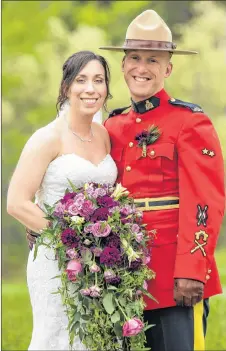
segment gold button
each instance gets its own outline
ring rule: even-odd
[[[136,118],[136,122],[139,123],[141,122],[141,119],[140,118]]]
[[[211,273],[213,271],[210,269],[209,268],[208,273]]]
[[[210,276],[208,275],[206,275],[206,280],[209,280],[210,278]]]
[[[175,102],[176,100],[176,99],[172,97],[170,100],[170,101]]]
[[[129,166],[127,166],[126,169],[126,171],[131,171],[131,167]]]
[[[129,145],[129,147],[133,147],[134,143],[132,142],[130,142]]]
[[[151,156],[154,156],[155,155],[155,151],[153,149],[150,153]]]

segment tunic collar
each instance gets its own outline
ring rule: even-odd
[[[160,104],[162,100],[168,100],[169,98],[168,94],[166,93],[164,89],[163,89],[157,93],[153,96],[149,98],[142,101],[136,102],[138,103],[134,102],[131,98],[132,109],[137,113],[138,113],[142,114],[146,112],[154,109],[158,107]]]

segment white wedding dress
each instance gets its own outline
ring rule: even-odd
[[[42,246],[39,246],[37,258],[33,261],[34,255],[34,247],[29,255],[27,269],[27,282],[31,301],[33,316],[33,330],[31,342],[28,350],[70,350],[69,343],[69,336],[67,328],[68,322],[67,316],[62,305],[60,294],[52,294],[60,285],[60,279],[50,279],[59,274],[57,262],[54,258],[53,251]],[[95,165],[89,161],[74,154],[67,154],[59,157],[52,161],[49,165],[46,172],[39,190],[36,195],[36,201],[42,209],[44,203],[52,205],[63,196],[68,184],[67,178],[70,179],[78,188],[87,182],[106,183],[113,185],[115,183],[117,175],[117,169],[113,160],[109,154],[97,165]],[[86,349],[76,336],[72,349],[78,351]]]

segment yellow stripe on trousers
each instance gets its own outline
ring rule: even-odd
[[[205,350],[204,332],[203,327],[203,316],[204,310],[203,301],[201,301],[193,307],[194,315],[194,351],[201,351]]]

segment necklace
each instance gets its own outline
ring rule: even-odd
[[[90,132],[91,138],[89,139],[85,139],[80,136],[73,131],[69,128],[72,133],[83,142],[91,142],[94,135],[92,129],[92,127],[90,127]]]

